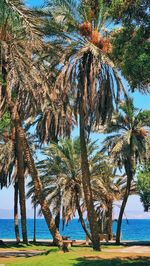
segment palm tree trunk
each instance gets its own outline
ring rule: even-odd
[[[128,198],[130,194],[131,184],[134,174],[134,159],[133,152],[134,154],[132,147],[132,143],[131,145],[131,155],[125,162],[125,169],[127,176],[127,184],[124,197],[122,203],[120,210],[117,226],[116,239],[116,244],[120,244],[121,231],[122,221],[123,216],[128,199]]]
[[[59,230],[60,225],[60,221],[61,209],[61,191],[60,193],[61,189],[61,187],[58,193],[58,196],[57,209],[58,210],[56,215],[55,218],[55,224],[58,230]]]
[[[116,244],[120,244],[121,233],[121,229],[123,216],[125,209],[128,199],[130,192],[131,183],[131,179],[129,179],[128,178],[127,185],[124,197],[122,203],[120,210],[119,216],[117,224],[116,240]]]
[[[86,234],[89,239],[92,240],[91,234],[89,232],[85,223],[82,213],[80,206],[77,206],[77,209],[79,217],[82,227]]]
[[[81,155],[81,159],[82,177],[82,181],[84,194],[87,210],[88,218],[90,227],[91,235],[92,239],[93,249],[99,251],[100,249],[100,237],[99,233],[100,233],[98,225],[96,212],[95,212],[93,200],[92,191],[90,180],[90,174],[88,161],[87,150],[86,142],[85,137],[85,117],[83,108],[84,104],[83,95],[81,96],[80,111],[80,115],[79,113],[80,119],[80,135]]]
[[[24,244],[28,244],[27,231],[26,213],[26,205],[25,188],[25,183],[24,179],[23,179],[19,177],[18,180],[19,194],[20,210],[21,216],[21,220],[22,236],[23,242]]]
[[[52,216],[52,214],[49,208],[48,202],[47,201],[44,197],[42,193],[42,186],[40,178],[39,178],[37,170],[28,144],[26,138],[24,134],[24,148],[25,156],[27,163],[28,168],[31,176],[33,180],[35,191],[35,195],[37,198],[40,204],[42,212],[44,216],[48,227],[50,232],[51,233],[53,238],[54,244],[62,248],[62,238],[55,224],[55,222]]]
[[[60,210],[59,210],[56,215],[55,220],[55,224],[58,230],[59,230],[60,224]]]
[[[76,204],[79,217],[79,219],[81,223],[82,227],[85,232],[87,237],[91,240],[92,240],[92,238],[90,232],[88,230],[84,220],[80,205],[79,200],[79,195],[78,188],[79,187],[75,186],[76,194]]]
[[[23,148],[23,138],[20,137],[21,130],[20,129],[19,122],[16,118],[15,124],[16,134],[16,148],[17,166],[17,173],[18,181],[19,195],[20,209],[21,217],[21,221],[22,233],[23,243],[27,244],[28,242],[27,234],[26,215],[26,205],[25,188],[25,184],[24,171],[24,167]]]
[[[4,81],[6,85],[4,85],[4,88],[6,96],[8,108],[11,118],[11,120],[15,127],[16,129],[16,122],[19,127],[19,130],[17,135],[20,146],[20,148],[18,144],[18,151],[20,152],[22,145],[24,149],[24,151],[23,149],[25,160],[26,158],[28,168],[34,184],[35,191],[35,195],[37,198],[41,206],[42,212],[44,216],[49,229],[53,237],[54,243],[60,247],[61,249],[63,244],[61,235],[56,227],[51,211],[50,211],[48,203],[42,194],[42,186],[41,181],[38,175],[38,174],[29,146],[26,138],[25,133],[21,125],[21,121],[17,110],[17,106],[15,104],[12,100],[11,95],[11,91],[9,87],[9,82],[7,83],[7,74],[9,73],[5,73]],[[21,192],[23,192],[23,188],[24,182],[22,185],[20,181],[20,194],[21,210],[22,216],[23,214],[23,208],[25,205],[25,203],[23,207],[23,200],[21,197],[22,196]],[[18,173],[19,178],[24,177],[20,176],[22,170],[20,166],[19,171]],[[22,159],[22,155],[21,153],[21,157],[20,162]],[[10,70],[5,71],[6,72]],[[18,185],[19,187],[19,182]]]
[[[19,227],[18,220],[18,182],[15,182],[14,189],[14,224],[15,230],[16,242],[19,243],[20,241]]]
[[[34,204],[34,232],[33,241],[35,244],[36,240],[36,204]]]
[[[16,125],[16,123],[19,123],[18,138],[19,138],[21,147],[23,146],[24,157],[26,161],[28,169],[33,181],[35,190],[35,195],[37,198],[40,204],[42,211],[50,232],[52,235],[54,243],[61,248],[62,248],[62,238],[57,228],[56,227],[52,214],[49,208],[48,202],[46,200],[43,196],[42,191],[42,186],[40,178],[39,178],[37,170],[27,141],[24,130],[21,126],[20,118],[15,105],[11,99],[11,97],[8,87],[6,91],[7,97],[7,104],[8,104],[12,122]]]
[[[4,67],[1,67],[4,69],[2,70],[3,78],[4,82],[3,89],[5,92],[7,101],[8,109],[10,113],[12,123],[14,124],[15,130],[15,135],[16,143],[15,143],[17,162],[17,170],[18,180],[19,198],[20,206],[21,218],[22,232],[23,242],[27,244],[28,240],[27,239],[26,218],[26,214],[25,195],[24,176],[23,158],[22,143],[21,139],[19,137],[19,133],[17,132],[19,128],[19,121],[18,116],[17,109],[14,103],[11,98],[11,91],[9,87],[9,81],[7,85],[7,77],[9,70]],[[2,66],[7,66],[7,62],[4,60],[2,64]]]
[[[106,229],[108,236],[108,240],[111,240],[113,236],[112,229],[112,213],[113,209],[112,205],[112,201],[110,201],[109,203],[108,201],[107,209],[108,207],[107,212],[106,217],[107,215],[106,219],[107,217],[107,222]]]

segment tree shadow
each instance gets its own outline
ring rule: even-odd
[[[36,248],[41,247],[50,247],[52,246],[47,243],[46,244],[38,242],[34,243],[30,243],[30,242],[27,244],[23,244],[22,242],[16,243],[12,242],[14,243],[7,243],[3,242],[3,244],[0,244],[0,250],[1,248],[4,249],[12,248],[13,250],[13,248],[18,249],[23,248],[38,247]]]
[[[45,245],[40,243],[32,244],[31,243],[27,244],[27,245],[20,242],[21,243],[9,243],[5,244],[4,241],[0,246],[0,258],[8,258],[15,257],[13,258],[21,257],[26,258],[36,256],[46,256],[50,254],[50,253],[54,253],[58,252],[58,247],[53,247],[53,248],[48,246],[48,244],[45,248]]]
[[[130,257],[120,258],[119,257],[113,258],[104,259],[99,257],[100,256],[88,256],[90,257],[79,258],[77,259],[78,263],[77,262],[76,266],[132,266],[150,266],[150,258],[142,256],[133,258]]]

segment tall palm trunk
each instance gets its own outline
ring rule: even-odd
[[[131,183],[133,179],[134,173],[134,159],[133,150],[131,147],[131,155],[125,162],[125,169],[127,176],[127,184],[124,196],[120,210],[119,216],[118,219],[117,227],[116,238],[116,244],[120,244],[121,233],[121,229],[123,216],[128,199],[129,195],[130,195]]]
[[[34,204],[34,232],[33,241],[35,244],[36,240],[36,204]]]
[[[112,201],[109,201],[107,205],[107,210],[106,217],[107,221],[106,224],[107,222],[106,227],[106,231],[108,235],[108,239],[111,240],[113,236],[112,229],[112,213],[113,209],[112,205]]]
[[[55,224],[58,230],[59,230],[60,225],[60,221],[61,209],[61,192],[60,194],[61,189],[61,187],[58,193],[58,197],[57,208],[57,213],[55,217]]]
[[[37,170],[35,165],[34,160],[27,141],[24,130],[21,126],[20,118],[15,105],[11,99],[9,88],[6,85],[7,104],[8,104],[12,122],[16,125],[16,123],[19,123],[19,128],[17,136],[19,140],[21,147],[23,147],[24,157],[26,161],[28,168],[34,184],[35,194],[40,204],[42,211],[50,232],[52,235],[55,244],[61,248],[62,246],[62,238],[57,228],[56,227],[52,214],[49,208],[48,202],[46,200],[43,196],[42,191],[42,186],[40,178],[39,178]],[[20,151],[20,147],[18,146],[19,151]],[[18,170],[21,171],[21,168]]]
[[[28,242],[27,233],[26,214],[26,205],[25,188],[25,184],[24,171],[24,167],[23,148],[23,139],[21,136],[21,132],[18,119],[15,120],[16,138],[16,148],[17,166],[17,175],[18,179],[19,197],[20,207],[21,219],[22,235],[23,243],[27,244]]]
[[[80,109],[80,115],[79,113],[80,119],[80,135],[81,155],[81,160],[82,176],[82,180],[84,195],[87,209],[87,213],[90,227],[91,235],[92,239],[93,249],[99,251],[100,249],[100,234],[99,236],[100,231],[98,225],[97,216],[94,207],[92,192],[92,190],[90,180],[90,174],[88,160],[87,149],[85,135],[85,119],[84,110],[83,108],[84,104],[83,95],[81,96]]]
[[[24,157],[27,163],[28,168],[34,184],[35,194],[41,206],[42,211],[50,232],[52,235],[55,244],[61,248],[63,243],[62,242],[62,238],[57,228],[56,227],[51,211],[50,211],[48,203],[44,197],[42,193],[42,186],[40,178],[39,178],[37,170],[27,141],[25,133],[21,125],[21,123],[19,115],[17,110],[17,106],[15,104],[12,100],[11,95],[11,91],[9,87],[9,81],[7,85],[7,76],[9,69],[6,70],[4,67],[5,72],[3,76],[3,78],[5,82],[3,88],[5,92],[7,101],[8,108],[11,118],[11,120],[14,125],[19,124],[19,128],[17,136],[19,140],[21,147],[23,147]],[[19,153],[21,149],[18,145]],[[24,190],[23,189],[23,186],[22,188],[20,184],[20,189]],[[19,170],[20,172],[21,170],[21,166]],[[7,65],[4,61],[5,64],[2,65]],[[21,158],[22,160],[22,155]]]
[[[19,243],[20,241],[19,227],[18,220],[18,191],[19,193],[18,186],[18,182],[15,182],[14,189],[14,224],[15,230],[16,242]]]
[[[56,215],[55,220],[55,224],[58,230],[59,230],[60,224],[60,208]]]
[[[19,131],[18,133],[19,127],[19,117],[17,111],[17,109],[14,103],[11,98],[11,91],[9,85],[9,80],[7,83],[7,79],[8,75],[10,69],[7,68],[8,65],[6,60],[3,57],[2,64],[2,77],[3,79],[2,92],[3,90],[6,97],[8,108],[9,113],[10,111],[11,120],[14,125],[15,131],[15,146],[17,161],[17,175],[18,179],[19,197],[20,206],[21,218],[22,232],[23,242],[26,243],[28,242],[27,238],[26,219],[26,213],[25,194],[24,174],[23,149],[22,148],[22,140],[19,136]],[[8,53],[9,55],[9,50]]]

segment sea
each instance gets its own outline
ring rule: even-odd
[[[129,219],[127,224],[126,220],[123,220],[122,227],[122,240],[127,240],[150,241],[150,219],[144,219],[146,220],[138,219]],[[85,234],[80,223],[78,219],[73,219],[73,220],[69,222],[67,226],[65,226],[63,230],[61,222],[60,231],[63,236],[68,236],[72,239],[80,240],[84,240],[85,238]],[[13,219],[0,219],[0,239],[15,239],[14,227],[14,223]],[[49,232],[47,225],[44,219],[37,219],[36,222],[36,236],[37,240],[43,239],[45,240],[52,239],[52,237]],[[34,220],[32,219],[27,219],[27,225],[28,237],[31,241],[33,238],[33,230]],[[113,232],[115,235],[116,229],[116,222],[114,222],[113,225]],[[20,225],[20,220],[19,222],[19,227]]]

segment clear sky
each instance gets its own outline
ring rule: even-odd
[[[146,214],[144,214],[142,204],[141,206],[140,200],[138,196],[131,196],[128,202],[126,210],[126,215],[127,213],[128,218],[150,218],[150,213]],[[4,188],[4,189],[0,191],[0,210],[8,209],[9,210],[13,210],[13,186],[11,185],[8,189]],[[137,92],[135,92],[132,96],[134,99],[135,106],[141,109],[150,109],[150,95],[144,95]],[[42,5],[43,1],[44,0],[27,0],[25,1],[28,5],[33,6]],[[104,138],[99,134],[92,134],[92,139],[96,139],[101,140]],[[31,210],[32,206],[31,205],[30,200],[27,200],[27,209],[30,210]],[[76,129],[73,134],[73,136],[77,136],[78,134],[78,129]],[[116,206],[116,213],[118,212]],[[27,212],[28,214],[31,212]]]

